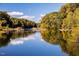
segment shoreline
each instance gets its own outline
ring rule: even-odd
[[[19,27],[17,28],[4,28],[0,29],[0,33],[4,33],[17,32],[27,31],[31,31],[35,32],[39,31],[38,28],[30,28],[32,29],[24,28],[26,29]]]

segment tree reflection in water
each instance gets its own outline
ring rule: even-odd
[[[78,31],[79,27],[76,27],[74,28],[70,31],[69,29],[69,31],[65,31],[53,30],[49,29],[44,31],[40,31],[42,37],[46,42],[56,45],[60,45],[61,48],[63,52],[64,52],[70,55],[77,55],[75,56],[79,55],[79,29]],[[23,31],[21,32],[14,32],[4,33],[0,33],[0,47],[3,47],[8,45],[9,44],[11,40],[15,40],[16,38],[27,37],[29,35],[35,33],[32,31]]]
[[[10,39],[12,35],[12,33],[0,33],[0,47],[8,45],[8,44],[10,41]]]
[[[63,52],[68,53],[66,54],[78,56],[79,54],[79,29],[78,31],[79,27],[76,27],[74,28],[70,31],[71,30],[67,31],[58,31],[60,30],[56,31],[58,30],[54,31],[49,29],[50,30],[41,31],[41,35],[43,39],[47,42],[52,44],[56,44],[60,45],[61,48]]]
[[[17,31],[13,32],[3,33],[0,33],[0,48],[6,46],[10,43],[11,40],[9,39],[15,40],[15,38],[25,37],[29,35],[35,33],[32,31],[26,31],[16,32]]]

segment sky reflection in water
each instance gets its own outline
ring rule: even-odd
[[[39,32],[37,32],[33,34],[26,37],[21,38],[17,38],[13,40],[11,39],[10,38],[10,42],[7,46],[3,47],[0,48],[0,55],[16,55],[14,56],[18,55],[22,55],[25,56],[23,55],[30,56],[44,56],[49,55],[47,56],[61,55],[68,55],[62,51],[59,45],[55,45],[48,43],[43,40],[42,40],[41,36]]]

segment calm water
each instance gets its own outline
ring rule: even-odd
[[[25,34],[25,32],[21,33],[20,33],[16,34],[18,33],[15,33],[11,34],[13,33],[7,34],[0,34],[0,55],[3,56],[8,56],[6,55],[13,56],[60,56],[75,55],[79,55],[78,53],[74,53],[75,50],[79,50],[77,49],[73,50],[72,52],[71,49],[71,45],[68,46],[67,44],[68,47],[67,48],[65,44],[67,43],[66,42],[62,40],[63,41],[58,42],[60,41],[56,41],[58,40],[56,39],[53,40],[53,39],[48,42],[49,41],[45,41],[48,39],[45,39],[51,36],[45,37],[46,33],[44,36],[42,33],[38,32],[31,33],[30,31],[30,34]],[[76,46],[76,48],[78,48],[79,46]],[[73,47],[74,49],[74,46]]]

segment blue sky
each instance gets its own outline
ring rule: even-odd
[[[46,14],[51,12],[58,11],[61,7],[63,4],[61,3],[3,3],[1,4],[0,2],[0,11],[8,11],[11,16],[16,17],[22,18],[22,17],[31,19],[32,20],[38,22],[40,20],[41,16],[45,15]],[[16,15],[16,13],[17,13],[17,14]]]

